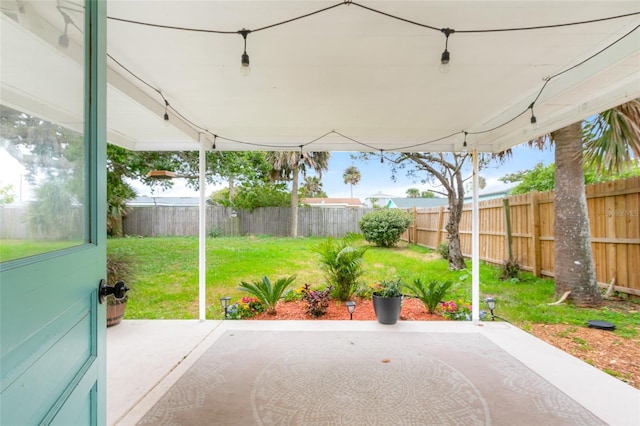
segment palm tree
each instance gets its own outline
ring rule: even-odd
[[[305,177],[301,192],[305,197],[326,197],[326,195],[322,189],[323,185],[319,177],[315,176],[308,176]]]
[[[301,171],[305,176],[307,168],[313,169],[321,178],[322,172],[328,170],[328,160],[330,156],[330,152],[299,152],[289,151],[287,152],[271,152],[267,153],[267,161],[272,164],[273,168],[271,176],[272,180],[292,181],[291,204],[291,214],[289,224],[289,237],[297,237],[298,211],[298,202],[299,172]]]
[[[358,184],[361,179],[361,173],[355,166],[351,166],[344,170],[343,177],[345,184],[349,183],[351,191],[351,198],[353,198],[353,186]]]
[[[602,113],[593,121],[585,124],[583,133],[582,123],[575,123],[553,132],[548,137],[555,145],[555,197],[554,202],[555,218],[555,241],[554,245],[556,294],[560,295],[566,291],[571,291],[571,298],[578,306],[600,306],[601,297],[596,277],[590,238],[590,228],[584,186],[584,158],[606,170],[619,171],[629,159],[629,151],[633,151],[636,156],[640,155],[640,103],[638,99]]]

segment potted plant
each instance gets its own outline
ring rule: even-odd
[[[380,284],[378,289],[372,295],[373,305],[376,316],[378,320],[381,324],[395,324],[398,320],[400,316],[402,297],[401,288],[403,284],[400,278],[393,280],[383,280]]]
[[[134,261],[130,255],[120,252],[107,253],[107,284],[112,286],[119,281],[126,283],[127,287],[132,287],[130,282],[133,277],[133,263]],[[120,323],[125,313],[128,295],[120,299],[116,299],[112,294],[106,297],[107,305],[107,327],[113,326]]]

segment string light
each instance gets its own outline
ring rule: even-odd
[[[386,17],[445,34],[445,49],[441,56],[441,66],[443,72],[447,72],[447,68],[450,58],[450,54],[448,50],[448,41],[449,35],[455,32],[468,34],[479,33],[507,32],[537,30],[565,27],[595,23],[623,18],[638,15],[640,12],[635,12],[602,18],[598,18],[589,20],[537,26],[504,28],[484,29],[470,29],[454,30],[450,28],[440,28],[408,19],[360,4],[351,0],[343,0],[342,2],[299,16],[251,30],[244,29],[236,32],[232,31],[186,27],[172,26],[108,16],[107,19],[127,23],[166,29],[228,35],[229,34],[242,34],[244,41],[244,51],[241,58],[243,73],[248,73],[249,65],[249,57],[246,51],[246,38],[249,33],[271,29],[283,25],[319,14],[344,5],[348,6],[353,5],[363,9]]]
[[[440,71],[443,73],[448,73],[449,70],[450,54],[448,50],[448,42],[449,36],[455,32],[455,30],[448,28],[444,28],[440,30],[445,36],[445,48],[441,56],[441,60]]]
[[[251,71],[250,66],[250,61],[249,56],[246,51],[247,39],[248,34],[252,31],[243,28],[243,29],[237,32],[242,35],[244,43],[244,51],[241,57],[241,74],[246,77],[249,76]]]
[[[468,132],[464,131],[464,135],[463,148],[463,152],[466,152],[467,150],[467,138]]]
[[[163,117],[165,126],[169,126],[170,124],[169,114],[168,113],[169,103],[166,98],[163,97],[165,104],[165,110],[164,115]]]
[[[580,62],[546,78],[535,99],[526,109],[492,128],[470,132],[464,132],[465,136],[464,147],[466,143],[466,135],[471,134],[477,135],[489,133],[507,125],[531,110],[531,123],[536,125],[537,121],[533,111],[534,104],[540,97],[550,81],[581,66],[609,49],[639,29],[640,25],[637,25],[622,36]],[[183,115],[168,103],[161,91],[137,75],[116,59],[111,54],[107,53],[108,57],[136,79],[158,93],[163,99],[165,103],[165,121],[169,121],[167,111],[169,107],[180,117],[189,124],[214,136],[214,150],[215,148],[215,138],[219,137],[209,130],[198,125]],[[586,21],[537,27],[517,28],[490,30],[450,30],[449,35],[454,32],[462,33],[481,32],[496,32],[526,30],[567,26],[598,22],[638,15],[640,11],[623,15]],[[109,19],[143,25],[166,28],[205,32],[213,32],[227,34],[243,33],[241,31],[235,32],[226,32],[207,30],[198,30],[186,28],[169,27],[161,25],[151,24],[109,17]],[[302,148],[315,142],[333,133],[341,136],[374,151],[375,147],[332,130],[300,146],[302,156]],[[291,145],[273,145],[261,143],[248,142],[220,136],[224,140],[235,143],[265,148],[290,149]],[[460,132],[456,132],[442,137],[406,146],[396,147],[398,151],[402,151],[414,148],[421,147],[450,138]],[[334,5],[316,12],[276,24],[260,28],[259,30],[266,29],[322,12],[340,5]],[[406,20],[402,18],[395,18],[417,25],[434,29],[425,25]],[[381,163],[384,163],[383,149],[380,149]],[[437,30],[443,32],[448,39],[447,29]],[[374,10],[355,3],[351,3],[369,10]],[[247,34],[253,31],[243,29]],[[71,20],[72,25],[77,27]],[[444,49],[447,51],[447,44]],[[383,13],[388,16],[394,16]]]
[[[303,161],[304,159],[303,149],[304,145],[300,145],[299,148],[300,146],[300,154],[299,161]]]
[[[66,48],[69,46],[68,27],[70,24],[74,25],[72,18],[66,13],[59,8],[58,9],[58,10],[61,14],[63,17],[65,25],[63,34],[59,37],[58,42],[58,43],[61,47]]]
[[[529,107],[528,109],[532,110],[531,111],[531,115],[530,122],[533,126],[534,125],[537,123],[537,120],[534,114],[534,110],[533,110],[535,102],[532,102]]]
[[[214,151],[216,148],[216,143],[217,135],[214,134],[214,138],[212,148]]]

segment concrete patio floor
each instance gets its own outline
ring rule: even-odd
[[[107,330],[107,425],[132,425],[137,423],[207,350],[213,346],[225,333],[237,331],[289,332],[331,332],[352,333],[360,337],[384,339],[390,333],[405,333],[410,339],[436,333],[460,334],[461,339],[470,333],[479,334],[519,361],[550,384],[584,407],[608,425],[640,425],[640,392],[603,372],[509,324],[500,322],[488,322],[475,325],[470,322],[432,322],[402,321],[395,325],[387,326],[370,321],[211,321],[201,322],[193,320],[132,320]]]

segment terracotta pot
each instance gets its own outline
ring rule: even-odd
[[[126,298],[122,300],[109,300],[107,306],[107,327],[115,326],[120,323],[124,315],[126,308],[127,300]]]
[[[402,296],[394,297],[382,297],[378,296],[374,293],[372,296],[374,310],[378,321],[382,324],[395,324],[400,317]]]

